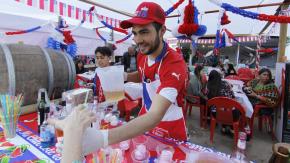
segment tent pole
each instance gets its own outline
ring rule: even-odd
[[[285,58],[284,60],[285,54],[286,43],[287,37],[287,29],[288,25],[287,23],[285,24],[286,23],[281,23],[280,26],[279,44],[278,54],[277,61],[278,62],[285,62]],[[283,5],[282,7],[281,5],[281,10],[283,10],[287,9],[289,5]]]
[[[240,45],[238,42],[237,51],[236,55],[237,53],[236,60],[236,65],[237,67],[239,63],[240,49]]]

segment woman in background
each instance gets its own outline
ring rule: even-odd
[[[207,96],[209,100],[215,97],[226,97],[234,99],[235,98],[234,93],[231,86],[228,82],[222,80],[221,74],[215,70],[212,70],[209,75],[209,78],[207,86],[208,92]],[[239,111],[237,110],[233,110],[233,117],[234,121],[237,121],[239,118]],[[216,111],[215,107],[211,107],[210,110],[212,111],[210,111],[213,116],[216,116]],[[227,127],[226,125],[222,125],[222,132],[223,134],[227,133],[226,127]]]
[[[204,80],[203,81],[203,76],[202,72],[203,66],[201,65],[197,65],[194,70],[194,73],[190,73],[189,77],[190,79],[189,84],[187,88],[187,95],[190,95],[185,97],[189,102],[194,103],[196,103],[192,97],[189,96],[199,96],[200,98],[200,103],[205,104],[205,102],[207,99],[206,95],[204,94],[205,84],[206,84]]]
[[[76,70],[76,74],[81,74],[85,72],[84,63],[81,59],[77,59],[79,60],[76,60],[75,64]]]
[[[245,90],[249,90],[246,92],[253,106],[258,104],[262,104],[271,107],[271,108],[277,106],[279,101],[279,93],[277,88],[272,79],[272,75],[270,70],[266,68],[262,68],[258,73],[258,79],[254,79],[248,82]],[[262,109],[260,113],[271,114],[272,114],[273,110],[271,109]]]

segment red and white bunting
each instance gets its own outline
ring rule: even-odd
[[[56,0],[15,0],[15,1],[26,5],[30,7],[34,7],[42,10],[60,15],[64,17],[68,17],[73,19],[80,20],[85,19],[85,21],[89,23],[93,23],[97,20],[96,15],[88,12],[87,9],[82,9],[72,5]],[[119,28],[119,23],[120,25],[121,20],[116,19],[101,15],[97,14],[102,18],[99,20],[102,20],[111,26]]]

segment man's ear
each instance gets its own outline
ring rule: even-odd
[[[160,32],[162,37],[163,37],[166,31],[166,26],[164,25],[162,25]]]

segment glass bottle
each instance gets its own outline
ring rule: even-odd
[[[46,104],[45,97],[45,92],[41,92],[41,97],[40,101],[38,105],[38,133],[40,133],[40,128],[45,118],[45,108]]]
[[[236,150],[231,154],[231,160],[235,163],[249,163],[249,162],[246,157],[245,153],[246,145],[247,134],[244,132],[239,132],[239,136]]]

